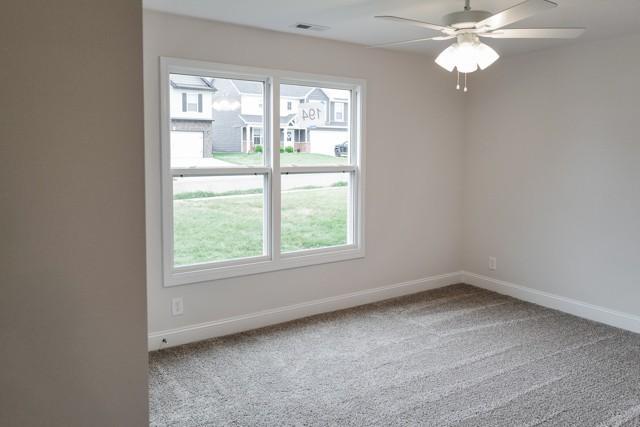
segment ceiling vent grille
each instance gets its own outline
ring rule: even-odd
[[[313,24],[305,23],[297,23],[292,26],[292,27],[300,30],[311,31],[325,31],[329,29],[329,28],[330,27]]]

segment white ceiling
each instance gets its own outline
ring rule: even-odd
[[[143,0],[144,7],[160,11],[262,28],[369,45],[439,35],[437,32],[374,19],[373,15],[393,15],[422,20],[433,23],[442,23],[442,15],[463,9],[464,0],[261,0]],[[555,0],[560,6],[513,25],[508,28],[558,27],[586,27],[587,31],[579,40],[595,40],[640,32],[640,0]],[[576,42],[572,40],[489,40],[488,43],[503,55],[526,52]],[[471,0],[471,8],[496,12],[521,2],[523,0]],[[431,55],[440,51],[451,42],[433,41],[393,49],[417,52]],[[328,26],[328,30],[321,32],[299,30],[291,27],[299,22]]]

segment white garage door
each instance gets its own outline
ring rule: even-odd
[[[310,151],[313,153],[323,154],[333,156],[335,153],[335,146],[349,140],[349,134],[347,130],[326,130],[314,129],[310,131]]]
[[[171,131],[171,159],[177,161],[194,160],[203,158],[204,150],[204,136],[203,132],[175,131]]]

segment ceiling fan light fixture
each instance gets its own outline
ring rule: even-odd
[[[582,28],[504,28],[512,24],[530,17],[538,13],[558,6],[555,0],[524,0],[513,6],[496,13],[480,10],[472,10],[469,0],[465,0],[464,10],[448,14],[444,18],[444,25],[431,23],[419,20],[390,15],[375,16],[375,18],[389,22],[399,23],[441,32],[440,36],[415,39],[383,44],[369,47],[386,47],[407,45],[425,41],[438,41],[456,38],[456,42],[449,46],[436,57],[435,62],[441,67],[450,72],[457,69],[458,77],[456,88],[460,89],[460,73],[464,74],[464,91],[467,91],[467,74],[475,72],[479,68],[484,71],[501,57],[494,49],[480,41],[480,37],[503,39],[572,39],[580,36],[586,30]]]
[[[473,34],[462,34],[458,36],[458,41],[447,48],[436,58],[435,62],[440,66],[450,72],[457,67],[457,71],[463,73],[471,73],[476,71],[479,67],[483,70],[495,62],[499,57],[496,51],[489,46],[480,42],[477,36]]]

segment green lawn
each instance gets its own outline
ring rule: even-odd
[[[174,255],[176,266],[262,255],[263,199],[262,194],[247,194],[243,195],[174,199]],[[347,240],[347,187],[338,186],[327,188],[285,191],[282,195],[282,224],[281,239],[283,252],[345,244]]]
[[[313,165],[317,166],[330,165],[342,165],[347,164],[347,157],[338,157],[314,153],[299,153],[295,152],[291,153],[280,153],[280,158],[281,166],[306,166]],[[228,153],[216,152],[212,154],[214,158],[238,165],[249,166],[261,166],[263,163],[263,153]]]

